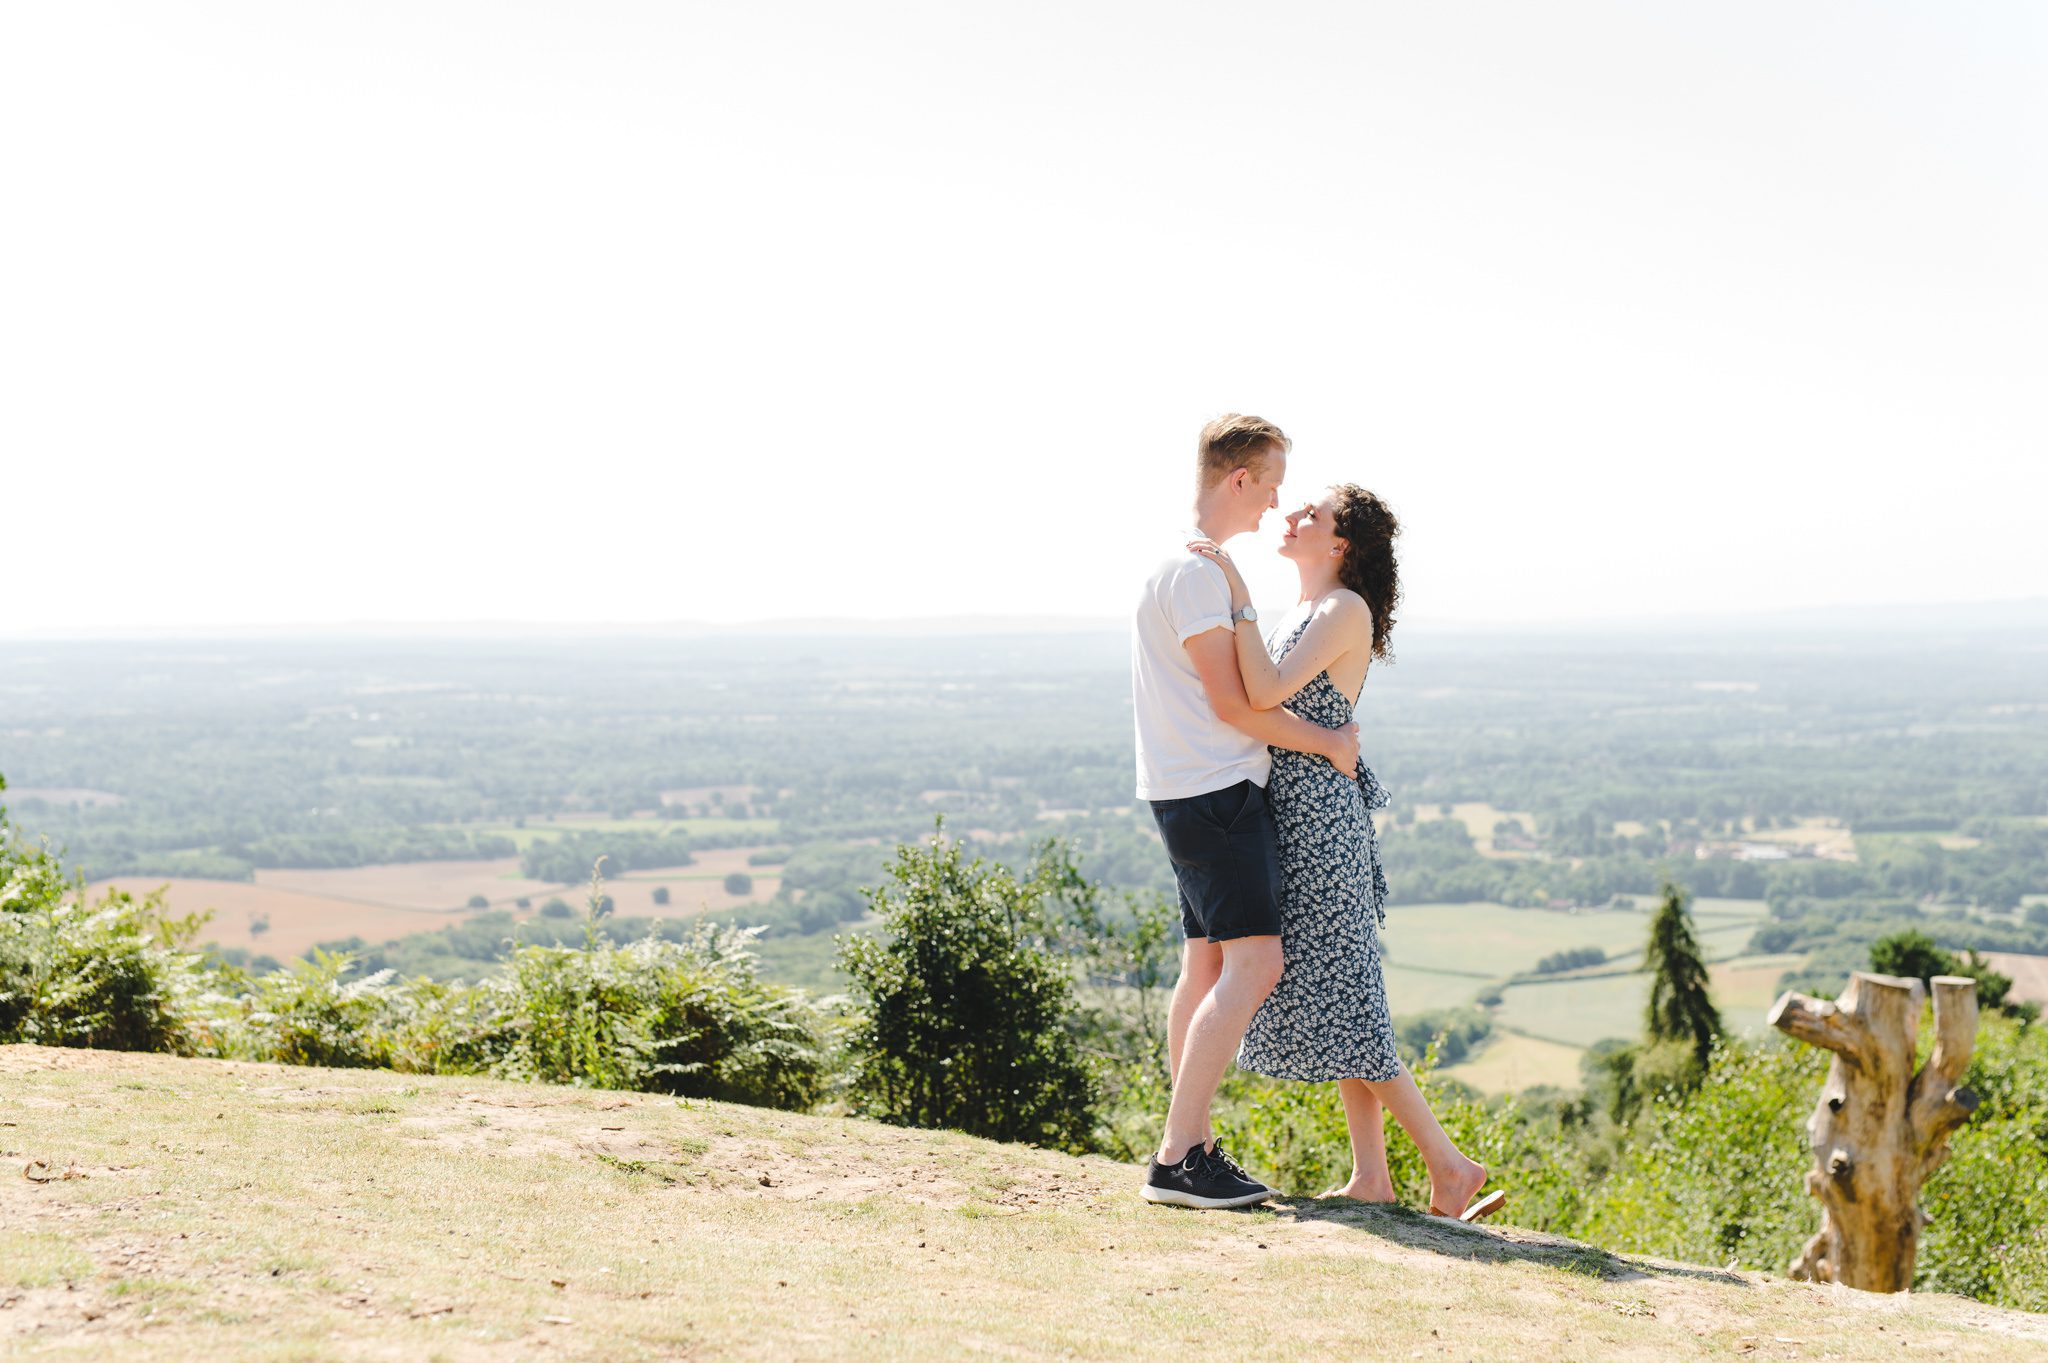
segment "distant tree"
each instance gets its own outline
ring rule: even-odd
[[[755,885],[752,878],[748,873],[735,871],[727,875],[724,880],[724,889],[728,894],[736,896],[751,894]]]
[[[664,885],[654,887],[652,894],[652,900],[655,905],[665,906],[670,903],[671,897],[669,888]]]
[[[558,897],[553,897],[544,902],[539,911],[541,917],[556,919],[565,919],[574,917],[574,911],[568,903]]]
[[[2048,927],[2048,903],[2035,903],[2025,909],[2024,920],[2029,926]]]
[[[250,914],[249,929],[252,938],[260,936],[269,931],[271,926],[269,915],[265,914]]]
[[[1870,947],[1871,968],[1877,973],[1916,979],[1927,987],[1935,976],[1969,977],[1975,981],[1979,1006],[1988,1009],[1996,1008],[2026,1015],[2025,1005],[2009,1005],[2006,1000],[2013,983],[2012,978],[2000,972],[1974,950],[1960,958],[1937,945],[1926,933],[1910,928],[1878,939]]]
[[[521,896],[515,900],[515,906],[523,910],[531,907],[531,902],[530,898]]]
[[[1644,965],[1653,976],[1645,1028],[1651,1042],[1683,1042],[1689,1046],[1695,1059],[1703,1066],[1716,1039],[1722,1035],[1723,1025],[1709,994],[1708,973],[1690,924],[1686,891],[1668,880],[1662,887],[1662,901],[1651,924]]]
[[[489,899],[484,895],[479,893],[470,895],[467,901],[467,907],[471,909],[485,909],[489,907]]]

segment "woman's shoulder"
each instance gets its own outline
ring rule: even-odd
[[[1359,628],[1370,630],[1372,618],[1370,607],[1362,595],[1346,586],[1334,589],[1317,604],[1314,615],[1319,618],[1325,618],[1349,631]]]
[[[1324,596],[1318,606],[1318,612],[1341,613],[1365,613],[1369,618],[1370,608],[1365,598],[1358,592],[1348,587],[1338,586]]]

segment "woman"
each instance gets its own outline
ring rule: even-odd
[[[1500,1191],[1473,1201],[1488,1177],[1485,1167],[1463,1155],[1442,1129],[1396,1050],[1377,941],[1387,893],[1370,812],[1388,800],[1369,768],[1342,774],[1321,758],[1273,748],[1269,795],[1276,819],[1282,876],[1284,974],[1251,1022],[1238,1062],[1243,1068],[1277,1077],[1339,1084],[1352,1145],[1353,1167],[1349,1182],[1324,1194],[1372,1202],[1394,1201],[1381,1117],[1383,1105],[1417,1144],[1429,1169],[1431,1213],[1475,1221],[1505,1205]],[[1348,724],[1372,658],[1386,658],[1399,587],[1392,541],[1400,529],[1392,511],[1369,491],[1345,483],[1287,516],[1280,554],[1295,564],[1301,581],[1298,608],[1272,629],[1270,650],[1248,621],[1236,624],[1237,653],[1248,697],[1256,709],[1280,706],[1328,728]],[[1189,547],[1219,563],[1228,578],[1234,611],[1250,605],[1244,582],[1226,551],[1201,539]]]

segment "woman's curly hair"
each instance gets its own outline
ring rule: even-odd
[[[1399,573],[1392,543],[1401,530],[1393,511],[1377,496],[1357,484],[1336,484],[1335,533],[1349,543],[1338,569],[1341,583],[1366,599],[1372,615],[1372,656],[1389,661],[1393,658],[1388,643],[1395,621],[1393,612],[1400,600]]]

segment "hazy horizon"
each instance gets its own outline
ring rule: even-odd
[[[1517,623],[2048,595],[2036,521],[2048,494],[2048,412],[2034,395],[2047,368],[2048,10],[2022,4],[1628,7],[1602,3],[1389,5],[916,7],[481,4],[312,6],[83,0],[0,16],[0,117],[18,129],[0,358],[13,381],[0,432],[22,509],[9,520],[3,633],[486,619],[584,622],[995,615],[1112,617],[1182,528],[1195,431],[1220,410],[1257,411],[1295,437],[1288,500],[1335,479],[1367,482],[1399,512],[1409,619]],[[1261,604],[1290,595],[1273,519],[1236,547]]]
[[[332,640],[429,637],[500,639],[571,637],[802,637],[807,635],[942,636],[957,634],[1122,633],[1129,627],[1126,616],[972,615],[968,616],[836,617],[786,617],[747,622],[500,620],[299,622],[61,628],[0,633],[0,643],[208,639]],[[1712,612],[1619,618],[1607,617],[1534,621],[1402,619],[1403,632],[1509,635],[1546,630],[1606,636],[1636,632],[1652,637],[1664,630],[1691,627],[1730,632],[1815,627],[1860,631],[1899,627],[1971,630],[2015,627],[2048,630],[2048,596],[1963,602],[1877,603]]]

